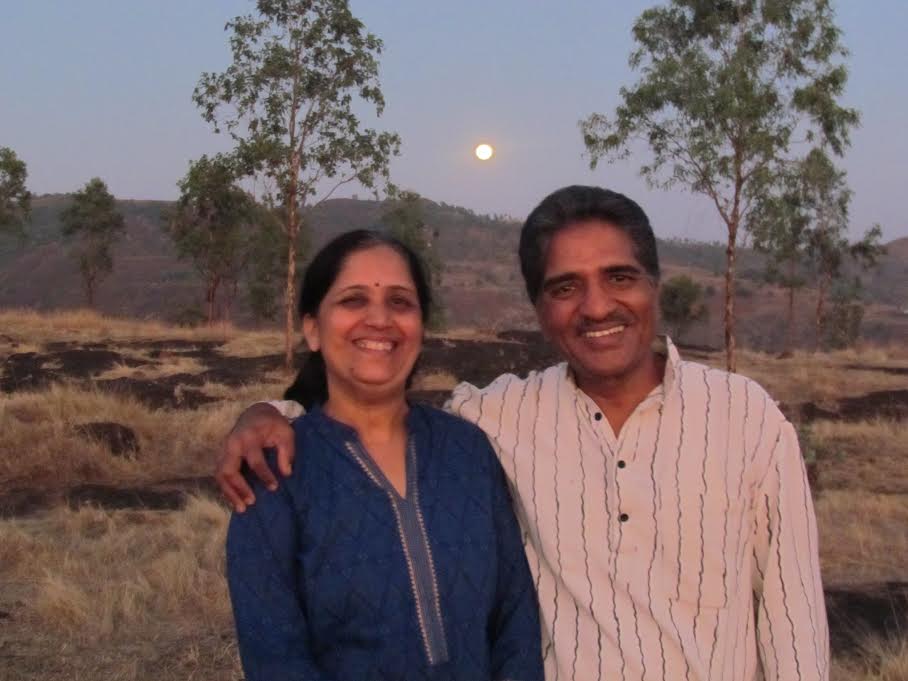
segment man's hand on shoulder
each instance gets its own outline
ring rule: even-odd
[[[294,452],[294,432],[284,415],[270,403],[255,403],[242,413],[222,446],[217,463],[215,478],[223,494],[236,511],[241,513],[255,501],[254,493],[240,471],[244,460],[270,491],[277,490],[278,482],[264,458],[263,449],[274,448],[277,452],[278,469],[284,477],[290,475]]]

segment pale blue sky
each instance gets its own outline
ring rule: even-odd
[[[574,182],[602,184],[626,193],[644,205],[660,235],[723,240],[723,231],[710,203],[681,192],[650,191],[636,174],[635,160],[589,171],[576,123],[592,111],[613,111],[619,87],[634,82],[627,64],[632,22],[652,0],[493,1],[351,0],[354,11],[385,43],[381,79],[388,106],[378,125],[402,134],[402,155],[392,163],[394,181],[436,200],[463,205],[481,212],[507,213],[521,219],[549,190]],[[191,102],[191,93],[202,71],[222,70],[229,62],[224,22],[253,8],[252,0],[32,0],[24,2],[3,1],[0,23],[0,146],[11,146],[28,163],[31,189],[37,193],[74,191],[92,176],[102,177],[118,197],[171,199],[190,159],[229,147],[228,140],[211,132]],[[839,0],[835,4],[845,43],[852,52],[847,103],[862,110],[863,122],[844,161],[854,193],[853,233],[880,221],[886,240],[908,235],[908,224],[901,201],[908,185],[908,134],[908,89],[905,85],[908,66],[908,3],[903,0]],[[484,165],[471,156],[473,147],[482,140],[497,146],[496,158]]]

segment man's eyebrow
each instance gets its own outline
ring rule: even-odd
[[[567,272],[545,279],[542,284],[542,289],[547,289],[552,287],[578,278],[577,274],[573,272]]]
[[[644,270],[637,266],[629,264],[623,264],[603,268],[601,271],[606,274],[635,274],[640,275],[644,274]]]

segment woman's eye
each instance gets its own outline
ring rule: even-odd
[[[359,307],[363,305],[366,301],[365,297],[361,296],[349,296],[343,298],[339,301],[342,306],[347,307]]]
[[[396,309],[403,310],[409,310],[415,307],[415,303],[411,299],[404,297],[393,297],[390,302],[392,307]]]

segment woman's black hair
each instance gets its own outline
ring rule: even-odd
[[[315,256],[307,268],[302,281],[298,310],[299,317],[317,314],[320,305],[351,254],[378,246],[388,246],[400,254],[406,262],[417,293],[423,323],[426,323],[431,305],[431,291],[422,262],[414,251],[396,238],[375,230],[360,229],[343,233],[326,244]],[[315,351],[308,354],[293,384],[285,391],[284,399],[296,401],[308,409],[314,405],[323,403],[328,399],[326,368],[321,352]]]

